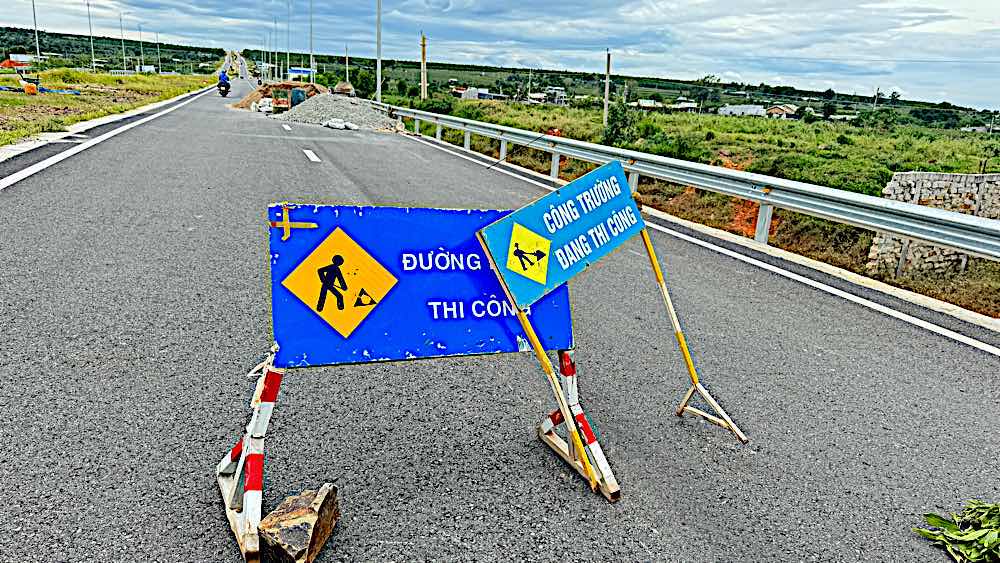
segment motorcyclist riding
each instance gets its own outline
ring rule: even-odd
[[[221,70],[219,74],[219,80],[217,86],[222,96],[226,96],[229,92],[230,86],[228,75],[226,74],[225,70]]]

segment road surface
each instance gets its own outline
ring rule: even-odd
[[[265,512],[286,496],[337,478],[344,518],[319,561],[447,559],[735,561],[945,561],[944,554],[911,532],[923,512],[957,510],[964,498],[1000,498],[999,358],[702,247],[656,232],[653,236],[704,381],[753,441],[742,447],[728,433],[695,419],[672,416],[687,380],[638,240],[572,283],[581,393],[624,491],[614,506],[594,494],[535,437],[535,424],[554,407],[546,381],[529,354],[291,371],[284,381],[266,446]],[[242,430],[252,387],[243,376],[271,345],[265,214],[267,204],[280,200],[484,208],[515,208],[543,194],[540,188],[399,135],[341,131],[278,122],[224,106],[246,93],[249,83],[236,79],[230,100],[211,92],[167,115],[134,128],[0,191],[0,320],[0,390],[4,535],[0,535],[0,559],[13,561],[239,561],[213,475],[214,465]],[[31,162],[31,153],[0,165],[0,176]],[[925,310],[918,313],[939,323],[958,323]]]

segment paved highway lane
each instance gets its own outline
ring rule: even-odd
[[[546,381],[528,354],[317,369],[287,375],[267,443],[265,511],[293,492],[338,477],[344,518],[321,560],[462,559],[944,561],[943,555],[909,531],[928,510],[954,510],[965,497],[997,498],[1000,463],[998,358],[686,242],[654,233],[692,348],[708,386],[753,440],[748,447],[699,420],[671,416],[687,380],[638,241],[581,276],[572,286],[582,396],[622,485],[623,499],[613,506],[594,494],[534,437],[534,424],[553,406]],[[241,430],[251,389],[243,375],[270,345],[265,207],[275,200],[514,208],[542,194],[540,189],[403,137],[290,125],[231,109],[213,92],[170,114],[133,129],[0,192],[1,315],[4,344],[0,349],[0,438],[7,459],[0,467],[7,533],[0,536],[1,559],[15,561],[239,561],[211,472]],[[246,81],[235,81],[233,100],[247,91]]]

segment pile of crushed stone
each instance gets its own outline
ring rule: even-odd
[[[269,98],[273,96],[273,90],[278,89],[289,91],[294,88],[303,88],[306,92],[307,96],[312,97],[319,94],[328,93],[329,89],[321,85],[291,81],[291,82],[268,83],[258,87],[241,100],[232,106],[241,109],[250,109],[255,102],[259,102],[263,98]]]
[[[322,125],[339,129],[395,130],[397,126],[396,120],[388,117],[385,113],[378,110],[365,100],[341,95],[327,94],[318,94],[299,104],[290,110],[274,116],[275,119],[296,122]]]

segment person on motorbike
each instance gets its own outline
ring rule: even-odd
[[[221,70],[219,74],[219,85],[224,84],[228,85],[229,84],[229,80],[228,75],[227,75],[225,70]]]

